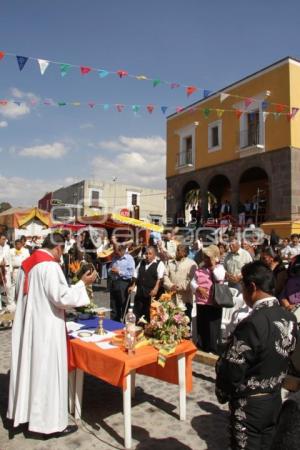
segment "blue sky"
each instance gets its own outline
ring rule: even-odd
[[[197,0],[26,0],[1,0],[0,50],[21,55],[74,64],[129,72],[214,90],[225,86],[288,55],[300,58],[298,39],[300,4],[295,0],[253,0],[249,2],[230,0],[205,1]],[[47,191],[79,179],[95,177],[109,181],[115,176],[122,182],[160,188],[165,187],[165,118],[160,111],[144,112],[134,115],[130,110],[119,113],[85,106],[75,107],[16,106],[12,108],[0,107],[0,201],[9,201],[15,205],[33,204]],[[30,102],[33,98],[66,101],[137,104],[185,105],[189,102],[183,89],[172,90],[163,84],[153,88],[150,82],[118,78],[114,75],[101,80],[95,72],[82,77],[77,69],[71,69],[65,78],[61,78],[58,66],[50,65],[42,77],[35,62],[29,61],[21,73],[15,58],[7,56],[0,63],[0,98]],[[194,101],[201,97],[197,92],[189,101]]]

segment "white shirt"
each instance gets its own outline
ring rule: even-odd
[[[65,240],[64,253],[64,254],[68,254],[69,251],[72,247],[75,242],[75,240],[73,239],[69,239],[71,240]]]
[[[164,275],[165,270],[165,266],[163,262],[158,260],[156,257],[154,260],[147,264],[145,264],[145,270],[149,270],[148,269],[154,262],[158,262],[157,269],[157,273],[158,279],[162,279]],[[142,263],[139,263],[134,272],[134,278],[138,278],[139,271],[140,265]]]
[[[4,262],[5,266],[6,266],[7,270],[11,270],[11,262],[10,249],[9,245],[6,244],[3,246],[0,245],[0,264]]]
[[[299,244],[295,246],[291,244],[292,245],[288,245],[285,250],[285,256],[288,256],[293,257],[300,254],[300,244]]]
[[[239,275],[241,274],[241,270],[244,265],[253,261],[253,260],[249,252],[241,248],[235,253],[229,252],[225,258],[224,262],[224,266],[227,273],[231,275]]]
[[[30,256],[29,250],[23,247],[18,252],[16,248],[10,249],[11,264],[13,269],[19,268],[24,260]]]

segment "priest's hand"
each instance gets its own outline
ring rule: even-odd
[[[93,284],[96,279],[98,275],[95,269],[93,272],[91,271],[86,272],[81,278],[85,285],[89,285]]]

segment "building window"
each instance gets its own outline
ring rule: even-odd
[[[240,149],[242,150],[251,148],[257,151],[264,151],[265,147],[265,115],[261,108],[261,105],[256,102],[252,109],[246,113],[242,114],[240,121],[239,144]]]
[[[131,202],[132,206],[136,206],[137,204],[137,196],[138,198],[137,193],[136,195],[135,193],[131,195]]]
[[[208,149],[210,152],[220,150],[222,146],[222,122],[223,121],[219,120],[209,124],[208,129]]]
[[[176,164],[178,168],[194,168],[195,152],[195,125],[191,125],[182,129],[177,132],[180,138],[180,147],[179,152],[177,155],[177,160]]]
[[[92,189],[90,192],[90,206],[93,207],[99,208],[100,207],[100,203],[101,191],[99,190]]]
[[[140,193],[138,192],[131,191],[127,191],[127,208],[132,211],[133,207],[140,206]]]

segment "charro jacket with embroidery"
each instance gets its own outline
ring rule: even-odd
[[[297,337],[297,323],[294,315],[280,307],[276,298],[271,297],[259,302],[255,305],[251,314],[238,324],[216,366],[216,394],[220,402],[224,403],[229,400],[259,393],[271,393],[276,391],[280,388],[287,371],[289,356],[295,348]]]

